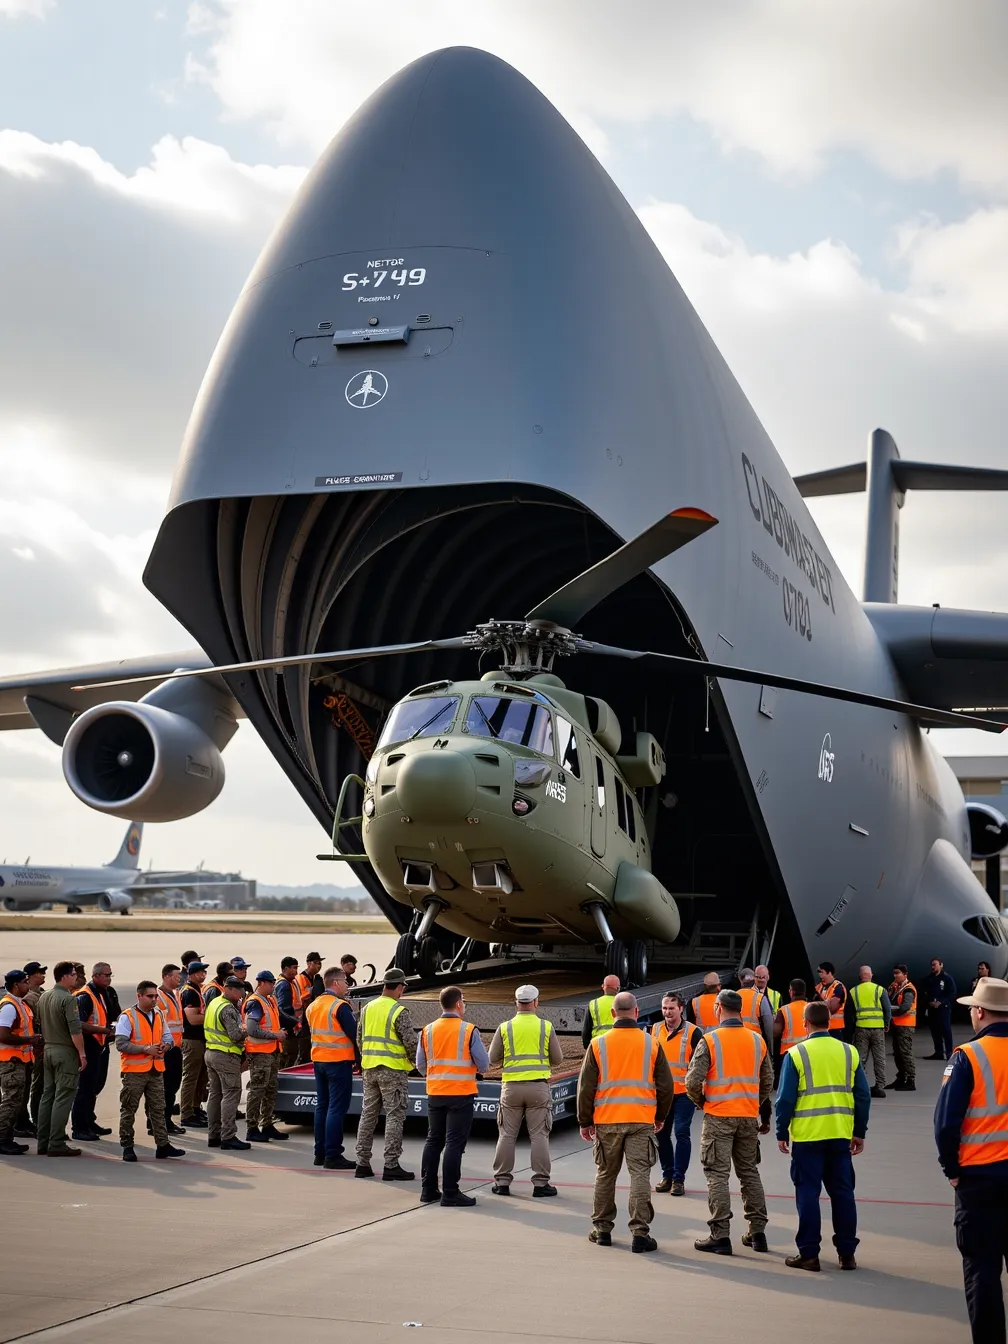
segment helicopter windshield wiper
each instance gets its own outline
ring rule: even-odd
[[[453,715],[457,702],[452,701],[447,704],[442,704],[431,717],[421,724],[405,741],[411,742],[431,726],[444,714],[445,710],[451,708]]]
[[[491,737],[495,740],[499,740],[499,734],[494,728],[490,720],[483,709],[479,701],[479,697],[475,697],[473,702],[484,722],[491,733]]]

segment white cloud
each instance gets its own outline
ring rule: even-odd
[[[935,220],[905,225],[898,233],[897,255],[907,262],[910,288],[923,310],[940,314],[959,332],[1008,332],[1008,207],[979,209],[964,220],[945,225]]]
[[[301,0],[281,7],[269,0],[211,0],[192,8],[198,75],[211,83],[229,117],[263,119],[284,143],[303,143],[318,151],[371,91],[408,61],[442,46],[469,44],[489,50],[516,66],[550,97],[595,149],[605,146],[599,122],[638,122],[685,113],[710,126],[726,148],[753,150],[777,171],[814,172],[832,150],[856,149],[897,178],[929,176],[948,168],[970,184],[1008,189],[1008,81],[1004,77],[1008,12],[999,0],[975,0],[966,22],[960,10],[942,0],[851,0],[843,5],[809,5],[806,0],[737,0],[723,5],[698,5],[681,0],[563,0],[546,6],[535,0],[437,0],[419,7],[410,0],[389,0],[377,11],[362,0]]]
[[[9,18],[30,17],[41,18],[54,7],[55,0],[0,0],[0,17]]]

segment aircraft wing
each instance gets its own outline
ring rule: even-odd
[[[205,668],[212,665],[203,650],[195,649],[177,653],[165,654],[0,678],[0,730],[39,728],[53,741],[61,745],[74,717],[91,706],[111,700],[138,700],[152,689],[152,683],[121,686],[112,691],[107,689],[89,689],[90,684],[131,676],[169,677],[175,670]],[[71,692],[72,685],[83,689]]]
[[[947,709],[1000,708],[1008,707],[1008,614],[934,607],[901,606],[885,603],[864,603],[865,612],[890,655],[910,698]]]

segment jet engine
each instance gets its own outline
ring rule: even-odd
[[[16,913],[41,909],[48,902],[26,902],[18,900],[10,895],[3,900],[3,908],[5,912]]]
[[[220,794],[225,776],[221,751],[237,729],[233,703],[227,693],[199,678],[186,681],[165,681],[138,703],[112,702],[87,709],[71,726],[64,741],[62,762],[65,777],[74,795],[91,808],[119,818],[147,822],[167,822],[187,818],[206,808]]]
[[[131,909],[133,902],[133,898],[125,892],[104,892],[99,895],[97,901],[97,908],[104,913],[124,913]]]
[[[973,859],[989,859],[997,855],[1008,846],[1008,821],[1002,813],[988,804],[976,802],[968,802],[966,808],[970,831],[971,855]]]

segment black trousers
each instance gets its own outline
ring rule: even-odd
[[[932,1008],[928,1007],[928,1022],[934,1047],[934,1053],[943,1056],[947,1061],[951,1056],[953,1049],[953,1042],[950,1019],[951,1007]]]
[[[985,1165],[962,1169],[955,1195],[955,1229],[957,1246],[962,1257],[966,1302],[974,1344],[1006,1344],[1006,1323],[1001,1280],[1002,1267],[1008,1264],[1008,1163]]]
[[[433,1195],[438,1190],[438,1168],[443,1151],[442,1194],[458,1194],[462,1160],[473,1122],[474,1108],[474,1097],[428,1097],[428,1134],[422,1154],[421,1177],[423,1194]]]
[[[164,1062],[165,1067],[163,1076],[165,1096],[165,1115],[166,1123],[170,1123],[181,1083],[183,1068],[183,1061],[181,1047],[174,1046],[165,1053]]]
[[[89,1044],[85,1045],[87,1065],[81,1072],[71,1114],[71,1130],[78,1132],[88,1132],[96,1122],[96,1101],[106,1084],[109,1066],[110,1049],[106,1048],[96,1049]]]

